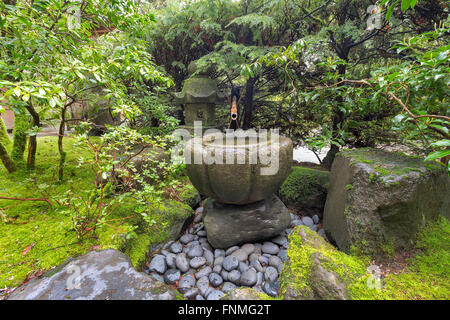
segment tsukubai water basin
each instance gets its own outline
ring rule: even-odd
[[[276,192],[287,177],[291,169],[293,156],[293,145],[291,140],[287,137],[272,133],[266,134],[257,133],[253,130],[238,130],[225,134],[219,132],[192,139],[187,142],[184,153],[187,167],[187,173],[191,181],[200,193],[208,197],[214,198],[220,202],[228,204],[246,204],[256,202],[264,199]]]

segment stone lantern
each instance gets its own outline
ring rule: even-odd
[[[176,98],[175,103],[184,104],[185,122],[184,128],[188,129],[192,133],[194,133],[194,121],[201,121],[202,123],[203,132],[208,129],[214,128],[216,127],[215,118],[215,104],[219,97],[216,81],[210,78],[208,70],[200,72],[196,75],[186,80],[184,84],[181,92],[175,93]],[[194,74],[197,69],[195,62],[191,62],[188,67],[188,71],[189,75]]]

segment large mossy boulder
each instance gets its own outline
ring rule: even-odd
[[[366,289],[365,284],[369,275],[366,272],[366,263],[358,258],[350,256],[338,250],[316,233],[305,226],[299,226],[292,231],[290,235],[290,243],[287,253],[287,258],[280,276],[281,294],[285,300],[345,300],[354,298],[362,287]]]
[[[299,166],[293,166],[291,172],[279,190],[280,197],[285,204],[312,213],[319,213],[323,212],[327,195],[327,190],[330,178],[330,173],[329,171],[303,167]]]
[[[156,280],[144,273],[137,272],[133,267],[129,258],[120,251],[109,249],[101,251],[93,251],[63,264],[52,271],[38,278],[32,279],[25,285],[15,290],[8,300],[175,300],[178,294],[164,283]]]
[[[333,163],[331,173],[331,180],[324,212],[324,227],[329,238],[336,242],[340,249],[349,252],[352,247],[369,254],[379,254],[397,248],[404,248],[409,247],[419,230],[430,220],[434,220],[440,215],[450,218],[450,179],[444,167],[436,162],[424,162],[422,158],[407,156],[400,153],[390,153],[380,150],[367,148],[361,149],[347,150],[338,154]]]

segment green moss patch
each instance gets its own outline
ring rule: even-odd
[[[362,163],[366,164],[372,168],[373,172],[368,179],[373,183],[382,179],[387,180],[386,178],[403,175],[412,172],[417,172],[422,175],[426,172],[433,172],[442,170],[446,168],[441,163],[434,161],[425,162],[423,158],[418,156],[410,156],[400,152],[386,152],[381,150],[369,148],[361,148],[359,149],[354,149],[344,150],[339,153],[342,156],[351,160],[351,164]]]
[[[4,168],[0,166],[0,195],[23,198],[41,198],[44,193],[51,197],[54,205],[50,206],[45,202],[0,200],[0,273],[0,287],[15,287],[32,274],[51,270],[71,257],[79,256],[91,250],[105,249],[110,248],[120,250],[127,254],[136,268],[143,267],[148,256],[149,247],[157,243],[164,242],[181,227],[183,221],[194,212],[189,206],[176,201],[154,202],[146,220],[139,212],[139,205],[131,198],[127,198],[107,217],[109,225],[102,225],[89,237],[80,242],[72,228],[72,219],[67,207],[59,206],[56,201],[64,197],[66,192],[74,192],[92,189],[95,181],[95,171],[87,165],[79,168],[77,159],[81,156],[87,158],[89,154],[86,149],[74,146],[72,137],[64,138],[64,148],[67,152],[65,171],[65,179],[61,184],[58,180],[58,169],[59,155],[57,149],[57,137],[39,137],[36,161],[36,169],[31,172],[23,169],[9,175]],[[129,226],[135,227],[135,236],[127,240],[124,231]]]
[[[323,209],[325,203],[328,185],[329,185],[330,175],[330,171],[319,170],[297,166],[294,166],[291,173],[281,187],[279,193],[284,203],[304,209]]]
[[[450,225],[448,220],[442,217],[438,221],[431,223],[425,227],[419,235],[415,244],[415,249],[419,252],[409,259],[406,269],[402,272],[397,274],[389,274],[378,282],[371,274],[375,267],[370,264],[370,257],[352,254],[348,255],[339,251],[306,227],[300,226],[292,231],[290,238],[290,245],[287,252],[288,258],[284,266],[281,276],[281,284],[282,294],[290,297],[295,296],[299,299],[308,299],[317,298],[313,289],[317,284],[312,273],[314,257],[320,257],[321,267],[337,276],[338,282],[345,286],[347,299],[363,300],[370,299],[443,299],[448,300],[450,296]]]

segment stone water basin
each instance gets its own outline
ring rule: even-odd
[[[238,130],[231,133],[224,134],[220,132],[208,134],[188,141],[185,148],[185,154],[188,176],[193,184],[202,195],[214,198],[220,202],[228,204],[246,204],[256,202],[267,198],[277,191],[288,175],[292,166],[293,152],[293,145],[291,140],[284,136],[275,134],[259,135],[253,130],[246,131]]]

